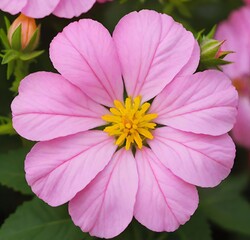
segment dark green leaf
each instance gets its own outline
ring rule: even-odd
[[[9,217],[5,222],[0,230],[0,239],[7,240],[33,240],[31,239],[40,240],[82,240],[91,239],[88,235],[81,232],[73,223],[67,211],[67,207],[63,206],[55,208],[48,206],[47,204],[36,198],[25,203],[18,208],[16,212]]]
[[[250,235],[250,204],[239,194],[245,187],[247,183],[247,178],[248,177],[244,176],[232,178],[222,184],[218,188],[204,190],[200,190],[200,199],[201,197],[200,205],[203,211],[209,219],[223,228],[240,233]]]
[[[180,228],[176,233],[180,236],[180,240],[212,240],[211,232],[209,224],[205,216],[201,211],[197,210],[195,213],[187,223],[181,227]]]
[[[6,154],[1,154],[0,157],[0,182],[1,184],[14,189],[15,190],[19,191],[25,194],[31,194],[31,191],[26,182],[24,174],[24,160],[27,153],[27,149],[20,149],[16,150],[13,150]]]

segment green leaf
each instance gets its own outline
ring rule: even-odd
[[[22,192],[24,194],[31,194],[31,191],[26,182],[24,174],[24,160],[26,155],[28,151],[27,149],[20,149],[16,150],[13,150],[6,154],[0,154],[0,182],[1,184],[14,189],[14,190]]]
[[[212,240],[210,226],[205,216],[201,211],[197,210],[193,216],[191,218],[186,224],[179,228],[176,233],[180,236],[180,240],[191,240],[189,239],[196,240]]]
[[[81,232],[73,223],[67,211],[67,207],[63,206],[55,208],[48,206],[47,204],[36,198],[25,203],[18,208],[16,212],[9,217],[2,226],[0,230],[0,239],[7,240],[33,240],[31,239],[40,240],[83,240],[92,239],[88,235]]]
[[[17,51],[13,50],[8,50],[5,54],[2,60],[2,64],[6,64],[9,63],[14,60],[18,58],[19,53]]]
[[[22,25],[20,24],[14,32],[12,36],[12,40],[11,44],[12,48],[16,50],[20,50],[22,47],[21,43],[22,41],[21,30],[22,32]]]
[[[250,235],[250,205],[239,193],[246,187],[247,181],[247,176],[242,177],[235,177],[228,180],[230,181],[226,181],[217,188],[204,190],[200,190],[200,199],[201,197],[200,205],[203,211],[209,219],[223,228],[229,230],[244,234]]]
[[[42,51],[35,51],[28,53],[24,53],[20,54],[20,57],[19,57],[22,61],[26,61],[31,60],[41,55],[44,51],[45,50],[40,50]]]

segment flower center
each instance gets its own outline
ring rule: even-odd
[[[124,145],[126,150],[130,149],[131,145],[137,145],[140,150],[143,145],[143,141],[148,138],[149,139],[153,139],[153,136],[151,132],[157,125],[151,121],[156,118],[157,118],[157,114],[153,113],[147,114],[147,112],[150,107],[150,103],[146,102],[141,105],[141,97],[139,96],[133,99],[130,97],[126,98],[125,104],[120,101],[116,100],[114,102],[114,107],[110,109],[111,114],[102,116],[102,119],[111,124],[105,128],[103,132],[107,132],[111,136],[115,136],[116,140],[115,144],[119,146]]]

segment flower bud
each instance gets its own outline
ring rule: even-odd
[[[15,20],[12,24],[8,30],[8,39],[12,48],[16,50],[24,50],[28,47],[30,51],[34,50],[37,46],[39,41],[40,29],[36,24],[35,20],[22,14],[20,14]]]
[[[226,61],[224,58],[229,54],[234,52],[230,51],[222,51],[221,48],[222,44],[226,41],[219,41],[215,39],[214,38],[215,28],[214,28],[206,35],[202,35],[202,32],[200,32],[198,37],[197,39],[199,43],[200,47],[200,59],[199,70],[214,69],[219,69],[219,71],[222,65],[230,64],[232,62]]]

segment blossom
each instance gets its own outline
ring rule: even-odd
[[[111,0],[43,0],[45,1],[37,0],[0,0],[0,10],[6,11],[14,15],[20,12],[30,17],[35,18],[42,18],[51,14],[53,14],[59,17],[66,18],[70,18],[78,16],[90,10],[96,1],[102,3],[106,2]]]
[[[50,48],[50,57],[54,66],[60,74],[45,72],[34,73],[26,77],[20,85],[19,94],[12,103],[13,121],[14,127],[19,134],[28,139],[40,142],[35,145],[25,160],[26,180],[36,195],[52,206],[56,206],[69,202],[69,212],[75,224],[84,231],[98,237],[111,238],[122,232],[134,217],[145,226],[154,231],[173,231],[186,222],[194,212],[198,204],[198,197],[196,186],[211,187],[220,183],[229,173],[232,166],[236,148],[227,133],[232,127],[236,116],[237,94],[229,79],[222,72],[211,70],[194,74],[199,62],[199,47],[193,35],[167,15],[148,10],[133,12],[123,17],[117,25],[111,37],[108,31],[99,23],[88,18],[70,24],[52,40]]]
[[[250,30],[249,32],[250,24],[249,18],[250,14],[250,7],[243,7],[233,12],[228,19],[220,24],[217,31],[216,36],[217,39],[226,40],[222,46],[222,50],[229,49],[235,52],[226,57],[226,61],[227,60],[235,63],[223,67],[223,71],[227,74],[232,81],[238,91],[239,95],[239,99],[238,114],[236,122],[232,131],[232,135],[236,143],[237,143],[247,148],[250,148],[250,81],[250,51],[249,47],[250,41]]]
[[[15,41],[21,41],[21,48],[24,49],[28,46],[32,38],[36,32],[37,30],[36,38],[34,42],[31,47],[31,50],[33,50],[37,47],[39,40],[40,30],[37,26],[35,20],[32,18],[30,18],[22,14],[19,15],[11,25],[9,29],[8,30],[8,39],[11,45],[14,45],[12,44],[13,38],[12,40],[13,35],[20,25],[21,25],[21,38],[20,40],[18,39]],[[16,45],[19,45],[17,42]]]

